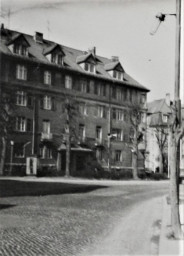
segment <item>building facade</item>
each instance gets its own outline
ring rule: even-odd
[[[127,109],[138,104],[141,106],[143,117],[146,113],[146,95],[149,90],[137,82],[126,73],[118,58],[114,56],[110,59],[97,55],[95,47],[85,51],[74,49],[45,39],[42,33],[36,32],[34,36],[6,29],[2,24],[1,29],[0,59],[1,63],[1,79],[0,84],[2,97],[8,92],[14,100],[13,119],[14,117],[14,128],[8,136],[7,144],[5,165],[7,170],[17,167],[19,168],[28,165],[32,166],[32,162],[28,161],[28,157],[35,156],[39,159],[39,166],[49,166],[62,171],[65,167],[66,143],[67,130],[64,107],[67,99],[69,99],[77,110],[73,117],[73,126],[75,135],[72,140],[71,149],[71,165],[72,175],[84,168],[84,162],[89,161],[89,157],[93,155],[101,166],[108,169],[109,167],[119,169],[127,168],[131,169],[132,165],[129,117]],[[31,174],[31,166],[27,172],[27,174]],[[145,149],[144,143],[141,144],[142,150]]]
[[[170,95],[166,93],[166,97],[164,99],[156,100],[147,104],[148,108],[147,115],[147,133],[146,138],[147,136],[146,155],[146,160],[145,165],[148,170],[152,172],[158,172],[163,171],[167,173],[168,171],[168,157],[169,129],[169,123],[172,113],[172,103],[170,100]]]

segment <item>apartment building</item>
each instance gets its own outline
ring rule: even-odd
[[[169,134],[169,124],[172,113],[172,103],[170,99],[170,94],[166,94],[166,98],[156,100],[147,104],[148,108],[147,115],[147,140],[146,151],[147,153],[145,165],[147,169],[154,172],[158,172],[163,171],[167,173],[168,171],[168,149],[169,137],[168,132]]]
[[[34,155],[39,161],[39,166],[51,166],[59,171],[65,169],[66,141],[66,120],[64,119],[63,108],[67,98],[76,103],[79,114],[75,114],[75,131],[76,137],[72,140],[71,151],[71,169],[73,175],[82,169],[85,162],[91,155],[95,156],[97,160],[104,168],[108,169],[108,167],[119,169],[132,168],[132,158],[128,109],[135,104],[141,105],[143,116],[146,112],[146,94],[150,91],[140,84],[125,72],[124,68],[117,57],[108,58],[97,55],[95,47],[84,51],[79,50],[56,43],[45,39],[42,33],[36,32],[34,36],[7,29],[2,24],[0,34],[1,42],[0,47],[1,75],[0,80],[1,94],[13,92],[14,101],[15,105],[14,110],[14,128],[8,136],[6,155],[6,169],[11,169],[16,166],[24,166],[29,165],[27,161]],[[144,150],[144,144],[141,149]],[[26,173],[30,174],[31,170]]]

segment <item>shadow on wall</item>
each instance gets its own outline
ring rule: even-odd
[[[106,188],[106,186],[90,185],[77,184],[73,184],[49,182],[26,182],[22,181],[6,180],[1,180],[0,183],[0,196],[3,197],[24,196],[37,196],[52,195],[61,194],[82,193],[86,193],[98,189]]]

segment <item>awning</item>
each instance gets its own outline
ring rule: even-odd
[[[91,149],[82,147],[71,147],[71,151],[82,152],[93,152]],[[66,149],[66,145],[65,144],[61,144],[59,148],[58,147],[58,151],[65,151]]]

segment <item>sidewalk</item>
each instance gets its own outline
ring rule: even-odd
[[[171,222],[171,210],[170,206],[167,202],[166,197],[164,197],[163,200],[163,214],[161,230],[160,236],[159,249],[159,255],[172,255],[183,256],[184,254],[184,240],[175,240],[171,238],[168,238],[167,236],[170,230]],[[182,226],[183,232],[184,230],[184,186],[182,183],[182,186],[180,190],[180,214],[180,218]]]

